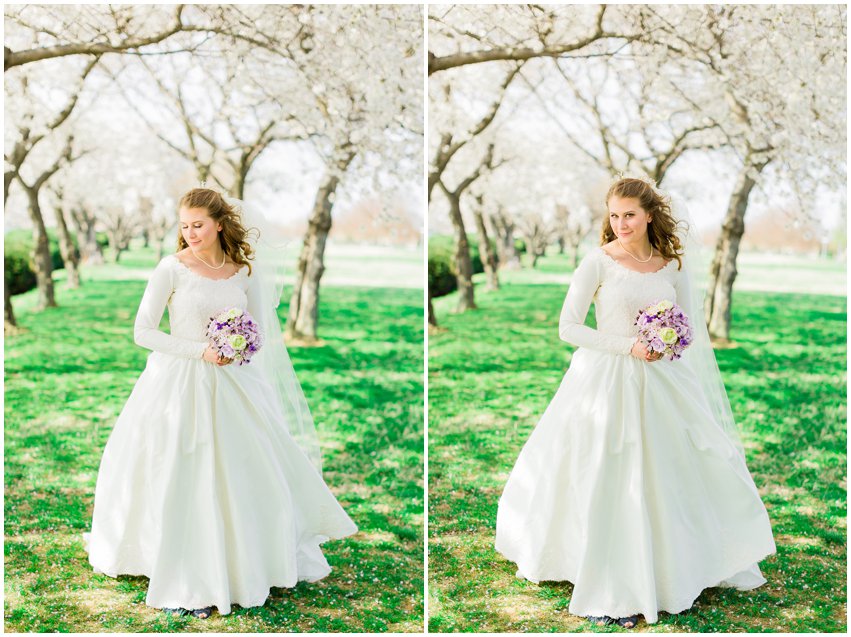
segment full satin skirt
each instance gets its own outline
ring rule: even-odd
[[[284,417],[271,386],[251,365],[217,367],[199,359],[187,359],[154,352],[120,415],[106,445],[98,475],[91,533],[86,537],[90,563],[96,571],[114,577],[119,574],[144,575],[150,579],[146,603],[152,607],[215,608],[222,614],[229,613],[233,604],[248,607],[263,605],[272,587],[294,587],[299,580],[316,581],[331,572],[319,546],[324,540],[352,535],[358,529],[337,502],[317,470],[286,431]]]
[[[746,591],[765,583],[756,563],[776,551],[769,519],[743,458],[713,418],[695,377],[678,361],[660,361],[648,364],[635,358],[579,348],[557,392],[520,453],[499,502],[495,549],[518,565],[518,575],[535,582],[568,580],[575,585],[568,610],[574,615],[623,617],[641,613],[649,624],[658,621],[658,611],[676,613],[689,608],[705,587],[732,586]]]

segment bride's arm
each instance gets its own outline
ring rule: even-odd
[[[208,346],[207,342],[198,342],[173,336],[158,329],[166,306],[174,288],[173,269],[165,258],[157,265],[147,285],[136,316],[134,328],[134,340],[137,345],[155,351],[186,358],[202,358]]]
[[[619,354],[629,355],[635,341],[636,337],[607,334],[584,325],[590,305],[601,281],[602,269],[598,259],[592,254],[584,258],[574,273],[564,302],[559,321],[559,335],[562,340],[577,346]]]

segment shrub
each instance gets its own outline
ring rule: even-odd
[[[429,290],[433,298],[449,294],[457,288],[457,274],[454,267],[454,238],[447,235],[435,235],[428,238],[428,280]],[[473,274],[484,272],[483,265],[479,253],[477,239],[468,236]]]
[[[32,289],[36,286],[36,277],[32,261],[33,247],[33,239],[31,231],[22,229],[9,232],[4,236],[4,256],[5,278],[6,284],[10,286],[10,294],[19,294]],[[63,269],[64,265],[59,248],[58,239],[54,230],[48,228],[47,232],[52,261],[53,270]]]

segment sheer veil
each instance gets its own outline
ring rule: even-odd
[[[744,459],[744,450],[712,346],[704,316],[704,302],[707,285],[704,269],[703,251],[699,232],[684,200],[668,192],[672,214],[677,223],[678,235],[684,248],[683,271],[684,278],[680,290],[684,297],[677,301],[691,319],[694,337],[692,345],[686,349],[680,362],[688,365],[697,376],[712,413],[740,454]]]
[[[264,344],[251,361],[251,365],[257,365],[273,387],[277,400],[281,405],[289,433],[317,469],[321,473],[321,453],[314,422],[285,345],[277,311],[283,288],[283,264],[284,248],[288,242],[280,234],[279,227],[257,207],[231,197],[225,197],[225,202],[240,211],[243,225],[248,229],[256,228],[259,234],[250,231],[247,239],[255,251],[255,256],[252,262],[250,310],[264,331]]]

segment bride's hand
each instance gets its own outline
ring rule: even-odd
[[[204,353],[202,359],[214,365],[223,366],[231,363],[233,359],[226,358],[219,355],[217,351],[212,346],[208,346]]]
[[[632,347],[630,354],[639,359],[648,362],[652,362],[660,360],[662,358],[662,354],[650,351],[640,340],[637,340]]]

